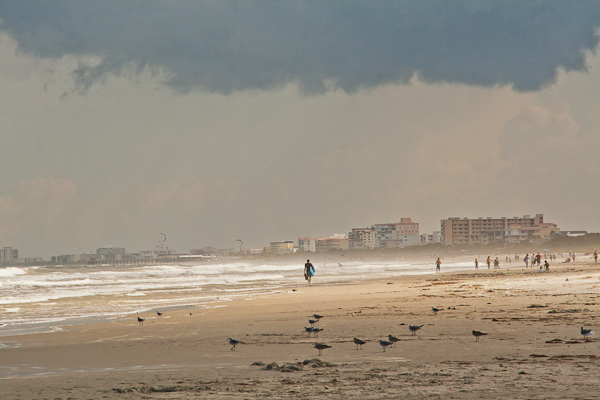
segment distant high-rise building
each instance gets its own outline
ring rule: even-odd
[[[18,258],[18,250],[11,247],[3,247],[0,251],[0,263],[3,263],[16,262]]]
[[[407,245],[420,243],[419,228],[419,224],[411,220],[411,218],[401,218],[401,222],[381,224],[374,224],[375,236],[375,247],[394,248],[403,247]]]
[[[529,215],[510,218],[505,217],[499,218],[491,218],[493,217],[470,219],[468,217],[460,218],[449,218],[441,221],[441,232],[444,245],[449,246],[481,244],[486,244],[496,242],[517,243],[525,240],[538,239],[549,239],[551,235],[560,231],[556,224],[548,223],[544,223],[543,214],[536,214],[534,218]]]
[[[303,237],[302,239],[302,237],[298,239],[298,250],[302,252],[316,252],[316,244],[317,238]]]
[[[294,252],[294,242],[292,241],[279,241],[277,242],[272,242],[270,243],[271,253],[274,254],[289,254]]]
[[[376,247],[375,240],[375,231],[374,226],[370,228],[353,228],[348,234],[349,248],[350,250],[367,249],[373,249]]]

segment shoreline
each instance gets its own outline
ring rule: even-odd
[[[499,392],[488,389],[504,390],[510,398],[531,398],[530,385],[538,385],[538,398],[555,398],[588,397],[600,388],[594,370],[600,355],[599,342],[592,337],[585,342],[579,332],[580,325],[591,329],[600,325],[600,264],[554,265],[548,274],[522,267],[409,276],[336,285],[298,285],[280,293],[253,295],[228,302],[223,308],[173,310],[161,318],[148,318],[142,327],[131,317],[113,321],[73,325],[61,332],[2,337],[0,376],[0,392],[9,398],[213,398],[257,398],[267,394],[273,398],[306,397],[379,398],[440,396],[444,398],[495,398]],[[303,328],[313,312],[325,315],[318,325],[323,329],[318,338],[308,337]],[[383,352],[376,340],[386,339],[389,333],[401,339],[396,346]],[[313,342],[326,343],[332,347],[319,356]],[[243,342],[232,352],[226,338],[231,336]],[[368,340],[362,351],[356,350],[352,337]],[[425,325],[413,337],[408,330],[408,324]],[[477,343],[470,330],[487,332]],[[577,388],[565,379],[577,375]],[[431,312],[431,306],[443,308],[436,316]],[[267,365],[274,362],[279,366],[264,370]]]
[[[305,286],[303,279],[300,284],[288,282],[277,288],[252,289],[257,292],[245,291],[238,293],[224,293],[220,296],[214,295],[212,299],[207,299],[194,304],[175,304],[162,307],[152,306],[133,312],[117,312],[95,315],[73,316],[62,318],[57,317],[55,321],[33,322],[11,325],[0,325],[0,344],[3,337],[8,337],[41,333],[49,333],[66,330],[71,326],[116,321],[124,319],[130,319],[135,320],[137,314],[155,313],[156,311],[167,312],[178,310],[189,311],[201,309],[225,306],[229,303],[256,296],[267,296],[289,291],[294,291]],[[385,281],[394,281],[400,279],[417,279],[432,276],[444,276],[448,274],[466,275],[489,274],[501,274],[503,270],[509,272],[520,270],[525,273],[537,273],[537,269],[530,268],[526,269],[522,266],[513,266],[487,269],[485,264],[480,263],[480,269],[458,269],[454,266],[453,271],[443,271],[444,267],[442,263],[442,273],[429,273],[398,275],[387,278],[379,277],[353,281],[351,277],[338,281],[319,282],[318,277],[312,286],[317,287],[322,287],[350,285],[361,285]],[[593,266],[593,263],[580,262],[573,264],[563,263],[555,264],[550,273],[554,272],[555,268],[562,268],[571,269],[580,265],[585,266]],[[205,292],[207,288],[199,288],[198,293]],[[464,255],[458,258],[466,258]],[[470,257],[466,262],[471,261]]]

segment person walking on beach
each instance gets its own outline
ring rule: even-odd
[[[476,257],[475,262],[475,269],[478,270],[478,261]]]
[[[314,274],[315,269],[309,259],[308,258],[306,264],[305,262],[304,274],[305,278],[308,282],[309,286],[311,283],[311,279]]]
[[[436,262],[436,273],[441,273],[441,261],[439,257],[438,258]]]
[[[526,268],[530,267],[529,266],[529,256],[527,253],[525,257],[524,256],[524,261],[526,265]]]
[[[538,267],[541,267],[541,259],[542,257],[540,253],[538,252],[537,256],[536,256]]]
[[[594,252],[594,256],[595,264],[598,260],[598,253],[596,249]]]
[[[500,268],[499,264],[499,260],[497,256],[496,259],[494,261],[494,269],[498,269]]]
[[[545,267],[545,271],[548,272],[549,272],[549,266],[550,266],[547,260],[545,260],[544,267]]]
[[[487,265],[489,271],[491,263],[491,258],[492,257],[488,256],[486,262],[487,260]]]

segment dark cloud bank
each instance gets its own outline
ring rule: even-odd
[[[203,2],[113,1],[86,2],[76,1],[0,1],[1,29],[17,40],[20,52],[42,58],[60,58],[66,55],[100,57],[101,63],[92,65],[83,63],[73,72],[78,88],[84,91],[91,85],[109,75],[153,70],[167,72],[166,84],[183,92],[197,89],[223,93],[253,89],[269,90],[292,82],[308,93],[317,93],[333,89],[342,89],[348,92],[390,83],[405,83],[415,75],[427,82],[455,82],[481,86],[510,85],[519,91],[532,91],[553,83],[559,70],[585,70],[586,51],[596,51],[600,21],[600,1],[466,1],[365,2],[335,1],[234,2],[226,1]]]

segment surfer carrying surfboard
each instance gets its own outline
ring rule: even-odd
[[[307,259],[307,262],[305,263],[304,274],[305,278],[308,282],[308,284],[311,284],[311,279],[313,275],[314,277],[315,271],[314,266],[309,262],[311,261]]]

